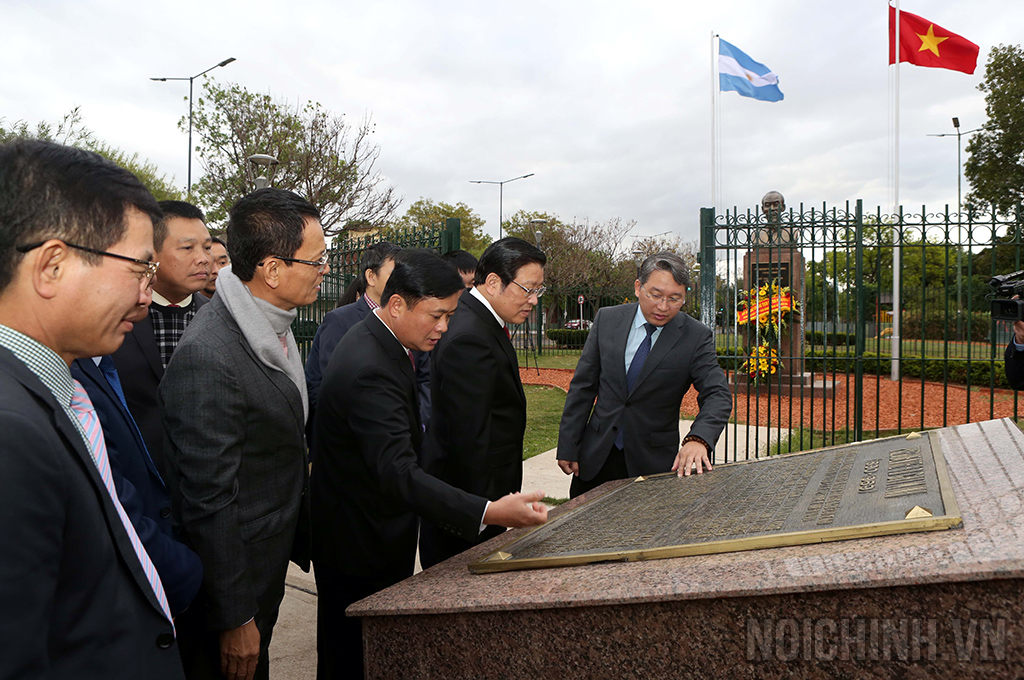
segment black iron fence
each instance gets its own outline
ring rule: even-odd
[[[787,451],[1018,414],[1017,394],[1007,388],[1001,359],[1012,329],[990,318],[990,277],[1021,269],[1021,215],[933,213],[864,214],[860,200],[852,207],[799,209],[768,216],[756,210],[715,215],[709,208],[701,211],[700,315],[705,324],[716,328],[720,358],[734,393],[734,420],[726,434],[732,460],[766,450]]]

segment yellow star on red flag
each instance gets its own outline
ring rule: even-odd
[[[922,43],[918,51],[930,50],[936,56],[940,56],[938,46],[944,41],[949,39],[948,36],[944,37],[938,37],[934,35],[934,24],[930,24],[926,34],[915,34],[921,39]]]

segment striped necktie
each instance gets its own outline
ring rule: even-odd
[[[101,425],[94,407],[84,387],[79,381],[74,380],[75,390],[71,406],[79,421],[85,434],[96,466],[134,548],[139,561],[168,621],[173,621],[164,589],[158,573],[117,496],[113,481]]]

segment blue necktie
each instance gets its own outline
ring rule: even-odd
[[[105,355],[100,360],[98,366],[101,371],[116,394],[127,412],[128,409],[127,404],[115,365],[110,355]]]
[[[626,375],[627,385],[627,393],[632,391],[636,381],[640,374],[651,349],[651,339],[653,332],[657,329],[653,324],[645,323],[644,326],[646,332],[646,336],[641,343],[633,357]],[[615,446],[620,449],[624,449],[624,437],[623,432],[624,428],[620,426],[615,442]]]
[[[136,423],[128,408],[116,367],[110,355],[105,355],[100,360],[98,366],[122,404],[132,427],[142,443],[143,452],[147,459],[151,460],[150,455]],[[157,477],[163,481],[158,472]],[[155,471],[155,465],[152,469]]]

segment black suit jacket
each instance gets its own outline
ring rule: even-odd
[[[182,539],[200,556],[206,573],[195,606],[205,610],[208,631],[234,629],[254,617],[266,641],[281,601],[289,557],[308,570],[308,475],[301,396],[292,379],[260,362],[218,295],[191,322],[176,349],[160,387],[166,436],[167,482]]]
[[[523,441],[526,424],[526,403],[515,351],[504,329],[482,302],[467,292],[461,296],[456,312],[450,320],[448,330],[433,351],[431,381],[433,396],[432,421],[424,454],[424,465],[428,471],[449,484],[492,501],[521,490]],[[421,560],[431,565],[503,532],[505,528],[492,526],[471,542],[457,541],[454,537],[437,532],[435,527],[424,524]]]
[[[1014,338],[1011,338],[1004,355],[1004,368],[1006,376],[1011,388],[1017,390],[1024,389],[1024,352],[1018,352],[1014,345]]]
[[[607,459],[620,427],[624,427],[624,448],[627,470],[630,476],[669,472],[678,452],[680,441],[678,423],[682,399],[692,385],[698,392],[699,413],[689,431],[714,447],[732,410],[732,400],[724,372],[718,364],[713,331],[682,312],[664,326],[631,391],[627,389],[625,351],[628,335],[636,314],[638,302],[600,309],[595,317],[568,392],[559,431],[557,459],[579,462],[580,478],[592,480]]]
[[[132,331],[126,335],[122,346],[112,355],[122,383],[122,387],[128,407],[136,422],[151,456],[162,476],[166,471],[163,452],[164,438],[158,395],[158,386],[165,372],[155,337],[151,319],[148,313],[145,318],[135,323]],[[193,298],[197,311],[210,301],[199,293],[194,293]]]
[[[305,374],[307,386],[310,415],[308,426],[311,433],[322,380],[334,349],[347,332],[370,313],[370,309],[362,295],[356,302],[338,308],[326,314],[316,332],[305,366]],[[416,377],[417,381],[421,421],[425,426],[429,421],[431,406],[430,375],[430,352],[413,351],[417,364]],[[313,448],[312,436],[309,447]]]
[[[4,438],[0,451],[0,631],[0,678],[93,679],[184,678],[170,624],[156,599],[116,509],[80,434],[48,389],[7,348],[0,348],[0,432]]]
[[[416,548],[417,513],[470,540],[477,535],[487,501],[452,487],[425,473],[416,462],[421,438],[415,378],[407,353],[383,322],[371,314],[342,337],[324,373],[316,422],[315,453],[311,484],[313,528],[313,561],[352,576],[394,581],[412,575]]]
[[[192,602],[202,581],[202,565],[197,555],[173,537],[170,499],[164,483],[157,471],[131,418],[104,375],[92,359],[76,359],[71,366],[72,376],[83,384],[99,416],[109,457],[111,470],[118,496],[161,578],[172,613],[178,615]]]

